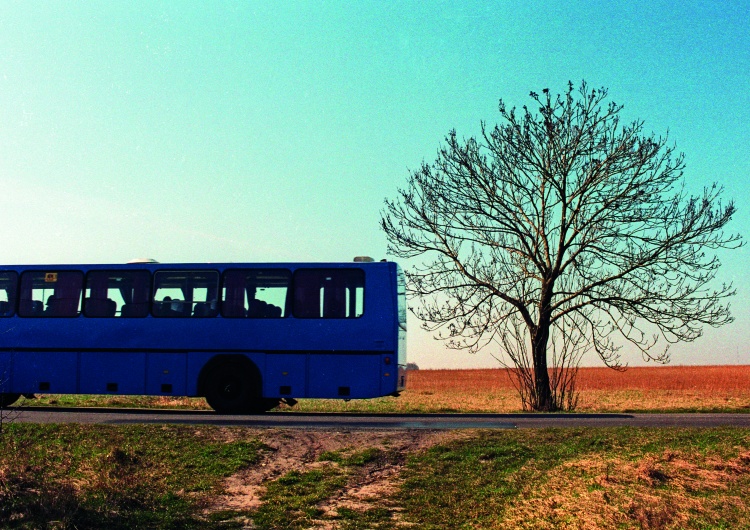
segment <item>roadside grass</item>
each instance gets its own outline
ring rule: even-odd
[[[426,414],[439,413],[500,413],[510,414],[523,412],[518,396],[513,389],[499,389],[488,393],[470,387],[461,389],[448,388],[440,392],[406,389],[400,397],[386,397],[362,400],[350,400],[300,399],[293,408],[282,404],[274,411],[313,413]],[[581,390],[576,413],[750,413],[750,385],[747,389],[718,392],[707,390],[651,390],[635,389],[613,390]],[[22,399],[16,406],[141,408],[146,409],[211,410],[203,398],[167,398],[158,396],[60,395],[39,395],[32,399]]]
[[[103,407],[126,408],[156,408],[202,410],[211,410],[204,398],[196,398],[160,396],[113,395],[65,394],[38,394],[32,399],[24,399],[21,403],[31,406],[76,407]]]
[[[750,432],[744,429],[617,429],[561,429],[485,432],[460,441],[437,446],[411,459],[405,472],[401,494],[407,521],[426,529],[479,528],[508,529],[598,528],[603,529],[638,528],[750,528]]]
[[[252,465],[260,459],[265,446],[255,439],[227,439],[221,429],[165,426],[38,425],[8,424],[0,441],[0,520],[2,528],[34,529],[39,528],[232,528],[231,522],[210,521],[201,516],[201,509],[220,488],[221,480],[243,467]]]
[[[416,528],[433,529],[476,528],[498,529],[600,528],[604,529],[701,528],[750,528],[750,430],[735,428],[701,429],[652,429],[634,428],[465,431],[452,440],[413,454],[399,454],[387,445],[350,447],[322,453],[304,469],[291,470],[266,483],[259,508],[244,510],[222,510],[215,500],[225,493],[222,485],[227,477],[260,464],[273,452],[243,428],[10,424],[0,440],[0,527],[21,529],[126,528],[235,528],[279,529],[326,528],[347,530]],[[348,486],[359,484],[375,464],[403,465],[390,492],[364,506],[340,502]]]
[[[286,411],[307,412],[426,414],[441,413],[477,413],[514,414],[523,412],[518,395],[513,389],[500,389],[487,393],[469,386],[461,389],[449,388],[437,392],[406,389],[399,398],[387,397],[365,400],[355,400],[349,401],[313,399],[301,399],[293,409],[282,405],[278,410]],[[575,413],[750,413],[750,386],[745,390],[717,392],[706,390],[582,390]]]

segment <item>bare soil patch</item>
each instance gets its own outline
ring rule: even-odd
[[[260,439],[268,448],[261,463],[243,470],[225,480],[224,494],[217,497],[207,511],[235,510],[240,511],[253,510],[259,508],[266,484],[292,471],[306,472],[326,464],[320,461],[321,454],[340,451],[361,451],[368,448],[377,448],[388,454],[389,458],[377,459],[362,466],[350,477],[344,489],[320,507],[326,514],[334,514],[341,507],[359,511],[380,506],[398,486],[398,477],[408,455],[428,448],[436,444],[462,436],[461,432],[419,430],[399,431],[306,431],[290,429],[244,430],[243,435]]]

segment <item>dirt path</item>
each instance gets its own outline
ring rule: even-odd
[[[319,459],[324,452],[349,451],[362,451],[368,448],[378,448],[391,456],[385,459],[376,459],[361,466],[350,477],[345,487],[318,507],[326,514],[334,515],[339,508],[345,507],[359,512],[382,505],[398,486],[399,476],[409,454],[424,450],[438,443],[461,436],[459,431],[431,431],[427,430],[393,431],[305,431],[290,429],[269,429],[248,432],[247,434],[259,438],[271,449],[265,453],[263,461],[226,479],[224,486],[226,493],[215,500],[208,511],[233,510],[253,510],[261,505],[261,497],[267,483],[291,471],[305,472],[324,465]],[[322,521],[318,529],[333,528]]]

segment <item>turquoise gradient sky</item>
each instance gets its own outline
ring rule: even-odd
[[[0,9],[0,220],[4,235],[2,263],[123,262],[135,257],[152,257],[162,261],[349,261],[354,255],[388,256],[378,221],[385,197],[392,197],[422,160],[432,161],[445,134],[454,127],[460,136],[476,135],[482,119],[494,125],[500,97],[513,107],[527,104],[529,90],[564,90],[569,80],[608,87],[613,100],[625,104],[624,117],[645,119],[646,130],[668,135],[687,159],[686,183],[695,192],[717,180],[740,208],[731,228],[747,237],[750,232],[749,184],[750,164],[750,2],[646,1],[616,2],[200,2],[1,2]],[[737,321],[693,343],[672,347],[674,364],[748,363],[750,322],[747,272],[750,253],[746,248],[722,255],[721,279],[734,282],[739,292],[731,304]],[[497,366],[488,351],[474,355],[446,350],[411,323],[410,356],[422,367]],[[625,361],[639,365],[639,356],[627,354]]]

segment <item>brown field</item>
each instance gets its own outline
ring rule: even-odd
[[[750,366],[660,366],[656,367],[632,367],[620,372],[603,367],[579,369],[577,387],[580,393],[578,411],[585,412],[681,411],[715,411],[750,412]],[[398,399],[404,401],[404,408],[472,411],[481,412],[520,412],[520,402],[506,369],[485,369],[481,370],[427,370],[409,371],[408,390]]]

